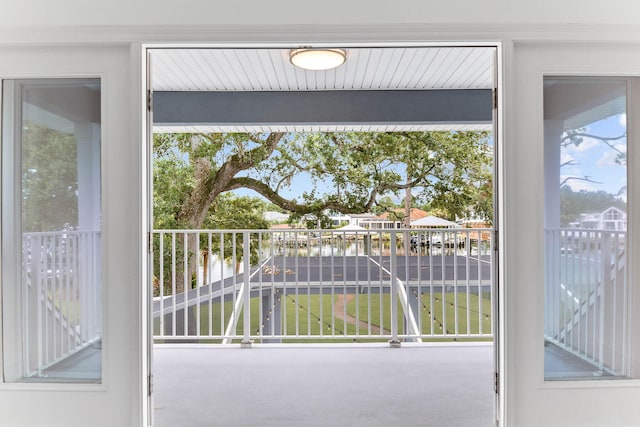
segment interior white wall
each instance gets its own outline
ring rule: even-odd
[[[531,23],[566,24],[570,23],[627,24],[636,24],[640,6],[636,0],[614,0],[607,2],[605,7],[599,0],[539,0],[535,1],[523,0],[458,0],[446,2],[415,0],[325,0],[320,5],[317,1],[283,0],[259,1],[244,0],[238,1],[213,2],[206,0],[195,0],[177,2],[173,0],[114,0],[104,1],[62,0],[54,2],[38,0],[3,1],[0,27],[33,26],[102,25],[237,25],[280,25],[284,24],[351,25],[446,23],[463,23],[474,24],[499,23],[512,24]]]
[[[43,62],[55,62],[58,55],[75,51],[71,48],[54,49],[56,42],[65,45],[95,42],[95,46],[71,53],[77,59],[107,68],[120,77],[104,88],[105,103],[121,126],[109,127],[103,162],[105,188],[105,233],[110,233],[105,283],[109,335],[105,342],[106,388],[101,391],[61,393],[0,386],[0,425],[33,426],[138,426],[141,418],[142,335],[140,321],[143,304],[139,295],[141,268],[140,208],[144,196],[137,187],[142,161],[137,110],[139,91],[129,83],[139,78],[140,54],[128,55],[129,42],[156,40],[171,41],[175,33],[183,41],[215,43],[238,40],[258,43],[308,40],[354,42],[387,40],[404,41],[455,40],[503,40],[506,46],[504,103],[507,135],[504,164],[505,172],[503,234],[507,236],[503,277],[508,303],[504,325],[508,333],[506,359],[509,398],[507,402],[509,426],[569,425],[630,426],[639,424],[639,388],[625,387],[569,390],[577,399],[565,400],[566,388],[544,389],[542,401],[535,400],[542,387],[542,327],[527,328],[528,322],[542,322],[541,299],[538,287],[542,282],[542,246],[543,207],[542,120],[535,121],[541,107],[535,86],[525,84],[531,63],[521,60],[531,46],[518,43],[511,49],[511,40],[536,39],[612,39],[640,42],[640,3],[636,0],[610,0],[604,8],[601,0],[455,0],[447,2],[429,2],[422,0],[326,0],[322,2],[293,0],[212,2],[208,0],[104,0],[99,2],[82,0],[24,0],[3,2],[0,17],[0,45],[10,45],[0,50],[0,72],[21,69],[37,73]],[[115,38],[122,44],[119,48],[98,47]],[[22,58],[20,65],[5,60],[15,54]],[[524,241],[532,244],[529,252],[517,250]],[[40,44],[47,48],[22,48],[23,43]],[[591,53],[581,46],[575,52],[588,58]],[[620,52],[611,51],[609,63],[615,63]],[[592,70],[603,60],[592,57]],[[167,31],[167,25],[175,26],[178,32]],[[533,342],[534,353],[527,352]]]

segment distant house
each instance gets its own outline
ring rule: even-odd
[[[350,214],[350,219],[349,224],[355,226],[360,226],[366,228],[370,228],[370,221],[375,219],[378,217],[372,213],[365,213],[363,214]]]
[[[445,219],[434,216],[427,216],[422,218],[411,221],[410,228],[423,228],[427,229],[434,228],[458,228],[459,226],[457,223],[449,221]]]
[[[346,224],[350,224],[351,222],[351,216],[349,215],[344,214],[336,212],[332,212],[327,215],[331,223],[332,228],[333,227],[338,227]]]
[[[484,219],[476,217],[470,217],[456,220],[459,225],[464,228],[490,228],[492,227],[491,223]]]
[[[376,215],[371,213],[357,214],[345,214],[334,212],[330,212],[327,217],[329,218],[333,227],[338,227],[346,225],[356,226],[360,226],[368,228],[368,221],[376,219]]]
[[[263,217],[266,221],[274,223],[277,222],[284,222],[288,220],[289,218],[289,214],[282,213],[274,211],[267,211],[263,212]]]
[[[578,221],[570,223],[570,226],[576,228],[581,228],[605,230],[614,230],[623,231],[627,229],[627,213],[620,209],[612,206],[601,212],[597,213],[585,213],[580,215]]]
[[[405,227],[405,211],[401,207],[400,209],[396,209],[390,212],[386,212],[372,219],[367,221],[370,229],[396,229]],[[411,222],[428,216],[428,213],[422,210],[415,208],[411,208],[409,218]]]

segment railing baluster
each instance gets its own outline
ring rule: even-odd
[[[355,335],[358,339],[360,335],[360,320],[359,297],[359,290],[360,286],[359,273],[359,245],[358,232],[356,231],[354,235],[355,243],[355,279],[353,288],[354,290],[355,314]],[[346,308],[346,301],[345,303],[345,310]]]
[[[611,231],[610,236],[610,241],[613,240],[613,244],[611,245],[609,258],[613,255],[613,260],[609,259],[605,259],[607,268],[614,271],[611,278],[612,295],[611,298],[612,299],[611,318],[611,338],[612,342],[611,347],[611,370],[616,372],[617,360],[616,348],[617,336],[618,311],[617,308],[618,284],[617,275],[617,248],[618,246],[617,233]]]
[[[200,233],[194,233],[195,239],[195,248],[194,259],[195,265],[196,299],[195,307],[196,315],[195,319],[196,325],[196,335],[201,337],[201,330],[200,319],[201,315],[200,306],[200,294],[202,283],[204,276],[201,280],[200,275]]]
[[[427,233],[428,240],[427,241],[427,245],[429,257],[429,306],[430,328],[430,335],[433,336],[435,335],[435,315],[434,310],[435,306],[434,299],[435,301],[434,292],[434,279],[435,281],[433,258],[434,258],[433,243],[433,235],[431,229]]]
[[[484,295],[482,279],[483,275],[482,272],[482,256],[481,245],[482,245],[480,232],[479,231],[478,240],[478,260],[476,270],[477,268],[477,284],[478,306],[478,331],[481,336],[484,332],[483,313],[484,309],[483,304]],[[490,233],[490,244],[489,248],[490,256],[492,256],[493,252],[493,248],[492,233]]]
[[[306,261],[307,271],[307,320],[306,335],[308,338],[312,336],[311,329],[311,306],[312,308],[311,297],[311,249],[313,242],[312,237],[312,232],[307,232],[307,257]],[[321,242],[320,245],[321,248]]]
[[[190,288],[189,265],[189,233],[185,232],[183,235],[183,285],[182,301],[183,313],[183,336],[188,336],[188,330],[189,326],[188,315],[189,308],[188,307],[188,293]]]
[[[590,292],[593,296],[593,304],[592,327],[592,343],[591,358],[595,359],[597,351],[597,330],[599,299],[597,293],[597,285],[596,283],[599,276],[597,270],[597,268],[591,260],[593,260],[593,250],[592,244],[595,240],[595,236],[593,232],[589,232],[587,242],[586,240],[588,250],[587,255],[590,262],[589,274],[590,278]]]
[[[471,326],[471,312],[470,289],[470,262],[472,254],[470,231],[466,229],[465,234],[465,250],[466,254],[465,271],[466,302],[466,335],[470,336],[473,334]],[[481,232],[478,230],[478,248],[479,249],[481,237]],[[479,250],[478,251],[477,258],[477,263],[481,265],[481,260]],[[478,277],[478,287],[481,282],[481,277]],[[479,286],[477,290],[481,290]],[[477,331],[481,331],[479,327]]]
[[[378,291],[379,295],[379,311],[380,327],[381,331],[385,331],[384,314],[384,282],[383,259],[384,246],[383,233],[382,229],[379,233],[379,240],[378,267],[379,287]]]
[[[453,309],[454,315],[454,325],[455,335],[458,336],[459,334],[459,329],[458,306],[458,275],[457,250],[457,245],[458,241],[457,237],[457,233],[453,233],[453,252],[452,250],[453,255],[454,283],[453,282],[454,298],[454,305]]]
[[[391,329],[391,340],[390,342],[391,346],[396,346],[400,343],[398,335],[397,292],[398,285],[397,280],[397,247],[396,249],[397,238],[396,231],[392,229],[390,236],[390,297]]]
[[[272,319],[275,314],[275,310],[277,302],[276,294],[275,279],[275,271],[276,267],[275,260],[274,244],[275,244],[274,234],[271,234],[272,243],[270,251],[271,255],[270,276],[271,285],[270,308],[270,312],[266,315],[271,317],[268,319]],[[270,320],[269,325],[269,333],[272,337],[275,333],[275,320]]]
[[[244,333],[243,344],[247,345],[251,343],[250,338],[250,296],[251,291],[250,284],[250,234],[246,230],[243,234],[243,277],[244,295],[243,308],[244,312],[243,323],[243,331]]]
[[[220,336],[222,337],[224,334],[226,329],[225,314],[225,308],[226,292],[224,268],[225,255],[225,251],[224,232],[221,232],[219,238],[220,252],[219,250],[220,270],[220,302],[219,306],[220,318]]]
[[[230,320],[233,324],[233,329],[231,332],[232,337],[237,335],[237,322],[234,320],[237,319],[237,315],[236,308],[239,306],[237,305],[238,291],[237,269],[238,264],[237,255],[237,232],[231,232],[232,252],[232,266],[236,274],[233,275],[233,306]]]
[[[258,268],[257,272],[258,276],[258,280],[257,284],[258,290],[258,326],[256,334],[262,337],[262,323],[264,318],[263,307],[263,284],[262,267],[263,261],[262,256],[263,250],[262,246],[263,232],[257,232],[257,244],[258,246],[257,250]]]
[[[172,320],[172,336],[176,336],[177,329],[176,325],[177,317],[177,303],[176,298],[177,278],[176,274],[177,274],[176,268],[177,264],[176,255],[177,257],[176,248],[176,232],[171,232],[172,244],[171,262],[172,266],[171,272],[172,300],[172,314],[171,312]]]
[[[372,336],[372,323],[371,300],[371,265],[370,261],[373,259],[371,258],[372,252],[372,239],[373,235],[368,232],[365,244],[367,248],[366,252],[367,278],[367,330],[368,336]],[[384,331],[380,330],[380,335],[382,335]]]
[[[318,322],[319,334],[321,338],[324,334],[324,330],[323,326],[324,318],[324,286],[319,286],[319,293],[320,297],[319,306]],[[319,231],[320,240],[319,263],[319,283],[322,284],[323,282],[323,261],[323,253],[322,249],[323,239],[325,233],[323,231]]]
[[[628,305],[624,302],[628,301],[628,289],[623,282],[622,291],[622,302],[621,306],[622,312],[621,319],[622,317],[621,346],[622,364],[620,372],[627,372],[627,358],[623,356],[626,354],[628,342],[625,338],[627,335],[627,324],[626,320],[628,315]],[[622,234],[623,233],[615,232],[618,240],[614,251],[615,257],[615,268],[616,276],[619,269],[618,264],[621,262],[626,264],[624,259],[620,260],[618,253],[619,247],[626,244],[626,240]],[[621,244],[619,239],[625,239]]]
[[[46,319],[47,299],[47,268],[48,264],[46,254],[46,250],[43,254],[43,239],[44,245],[48,245],[48,238],[44,237],[38,241],[38,246],[36,251],[33,260],[38,260],[37,267],[40,278],[35,296],[36,312],[36,322],[37,337],[43,339],[38,339],[37,345],[38,347],[38,360],[37,373],[40,374],[43,366],[48,355],[48,344],[49,338],[47,330],[48,323]],[[29,353],[26,357],[27,364],[24,366],[30,366]],[[30,374],[30,369],[25,373],[28,377]]]
[[[347,317],[347,272],[346,268],[347,252],[347,234],[343,230],[342,235],[342,267],[343,289],[343,311],[342,315],[343,317],[342,325],[343,331],[343,335],[346,336],[348,328]]]
[[[445,243],[444,232],[440,231],[439,233],[440,239],[441,261],[442,268],[441,271],[441,279],[442,283],[441,294],[442,317],[441,321],[442,325],[442,332],[444,336],[448,335],[447,324],[447,308],[446,299],[447,293],[446,272],[447,269],[445,253]]]
[[[336,237],[334,232],[330,232],[331,238],[331,254],[330,261],[331,269],[330,267],[331,281],[331,313],[330,326],[331,336],[335,336],[335,288],[334,290],[335,282],[335,272],[334,255],[335,237]]]
[[[214,295],[213,286],[213,270],[212,233],[208,231],[207,236],[207,273],[205,278],[206,282],[206,289],[208,289],[208,317],[207,321],[208,325],[208,336],[213,336],[213,293]],[[224,304],[224,296],[222,290],[220,296],[220,304]],[[221,277],[221,281],[225,278]]]
[[[164,239],[165,233],[161,232],[158,234],[159,254],[158,252],[159,286],[159,305],[160,309],[159,324],[159,335],[164,337],[165,333],[165,326],[164,303],[164,261]],[[152,266],[152,272],[154,271]]]

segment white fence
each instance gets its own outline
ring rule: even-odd
[[[23,324],[25,340],[23,367],[25,377],[42,374],[44,370],[100,340],[102,328],[101,313],[100,232],[63,231],[59,232],[23,233],[23,292]]]
[[[153,237],[154,305],[154,335],[157,340],[214,342],[351,341],[388,340],[392,343],[428,339],[492,339],[493,234],[490,229],[456,229],[355,231],[339,230],[286,230],[157,230]]]
[[[545,339],[598,367],[603,372],[616,375],[625,372],[626,301],[627,297],[625,252],[626,232],[588,229],[547,229],[546,233],[545,270]]]

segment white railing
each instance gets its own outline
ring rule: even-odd
[[[493,245],[491,229],[373,230],[286,230],[158,230],[153,232],[154,312],[154,335],[157,340],[177,340],[214,342],[349,341],[367,340],[418,341],[425,339],[492,339],[492,313]]]
[[[545,270],[545,339],[594,365],[603,372],[616,375],[625,372],[626,300],[626,265],[625,258],[626,232],[621,231],[586,229],[546,229]]]
[[[22,299],[24,306],[23,314],[24,342],[25,347],[23,364],[25,377],[42,374],[44,370],[67,358],[100,340],[102,328],[101,314],[100,233],[92,231],[65,231],[57,232],[23,233],[23,292]]]

